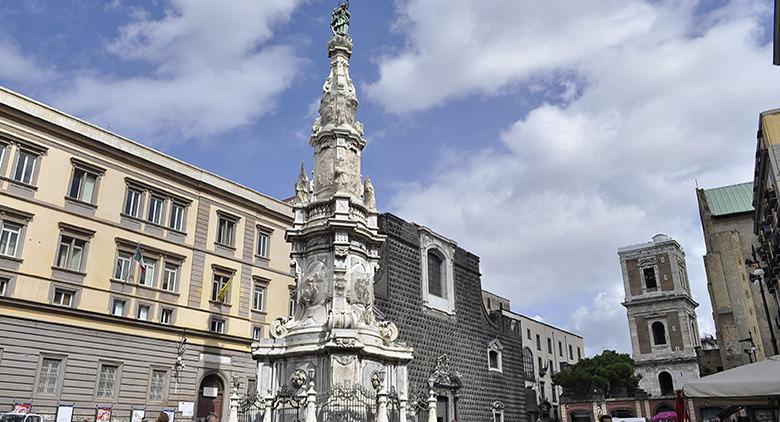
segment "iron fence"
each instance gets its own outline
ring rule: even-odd
[[[335,386],[328,392],[319,397],[317,402],[318,414],[317,420],[323,422],[376,422],[376,408],[377,398],[375,392],[371,391],[360,385],[345,385],[343,386]]]

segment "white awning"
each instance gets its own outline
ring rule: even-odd
[[[755,402],[757,401],[765,403],[774,398],[780,398],[780,356],[773,356],[763,361],[742,366],[701,378],[701,379],[684,384],[683,390],[686,397],[691,398],[702,398],[719,399],[731,401]]]

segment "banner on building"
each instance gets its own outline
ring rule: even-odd
[[[12,409],[12,413],[20,413],[25,414],[30,413],[32,405],[32,403],[30,402],[20,402],[14,401]]]
[[[55,422],[72,422],[73,413],[74,409],[74,405],[59,404],[57,408]]]
[[[95,422],[110,422],[112,410],[112,406],[97,406],[96,411]]]
[[[142,422],[144,417],[145,417],[145,409],[141,408],[142,409],[132,409],[131,412],[131,422]]]

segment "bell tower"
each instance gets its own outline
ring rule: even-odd
[[[624,308],[626,306],[636,370],[642,376],[640,387],[654,397],[671,396],[688,381],[699,377],[698,361],[695,348],[701,344],[695,309],[699,306],[692,298],[688,279],[684,253],[678,242],[663,233],[654,236],[650,242],[619,248],[618,253],[622,270],[625,293]]]
[[[291,318],[274,320],[271,329],[272,339],[253,344],[253,356],[258,362],[258,391],[274,393],[296,377],[309,377],[319,391],[329,391],[336,386],[355,385],[371,388],[379,373],[387,388],[394,388],[402,398],[406,396],[406,363],[412,359],[412,350],[396,342],[398,330],[393,322],[377,320],[374,311],[374,279],[379,263],[379,249],[385,238],[378,233],[376,203],[371,179],[361,176],[361,155],[366,143],[363,126],[356,118],[358,99],[348,70],[353,44],[348,33],[350,15],[347,2],[334,9],[331,27],[333,35],[327,45],[330,68],[323,87],[318,116],[312,127],[310,141],[314,157],[313,180],[309,180],[303,165],[295,185],[294,223],[285,236],[292,245],[291,262],[297,281],[296,313]]]

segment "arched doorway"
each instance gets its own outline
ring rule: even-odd
[[[203,378],[199,387],[198,394],[198,400],[196,420],[201,421],[206,421],[212,415],[216,418],[216,422],[221,420],[223,408],[224,388],[224,383],[221,377],[215,374],[210,374]]]
[[[656,415],[660,413],[669,412],[675,412],[675,410],[671,405],[667,404],[663,403],[665,404],[661,404],[656,407],[654,415]]]
[[[663,396],[672,395],[674,394],[674,388],[672,376],[668,372],[664,371],[658,374],[658,379],[662,397]]]

